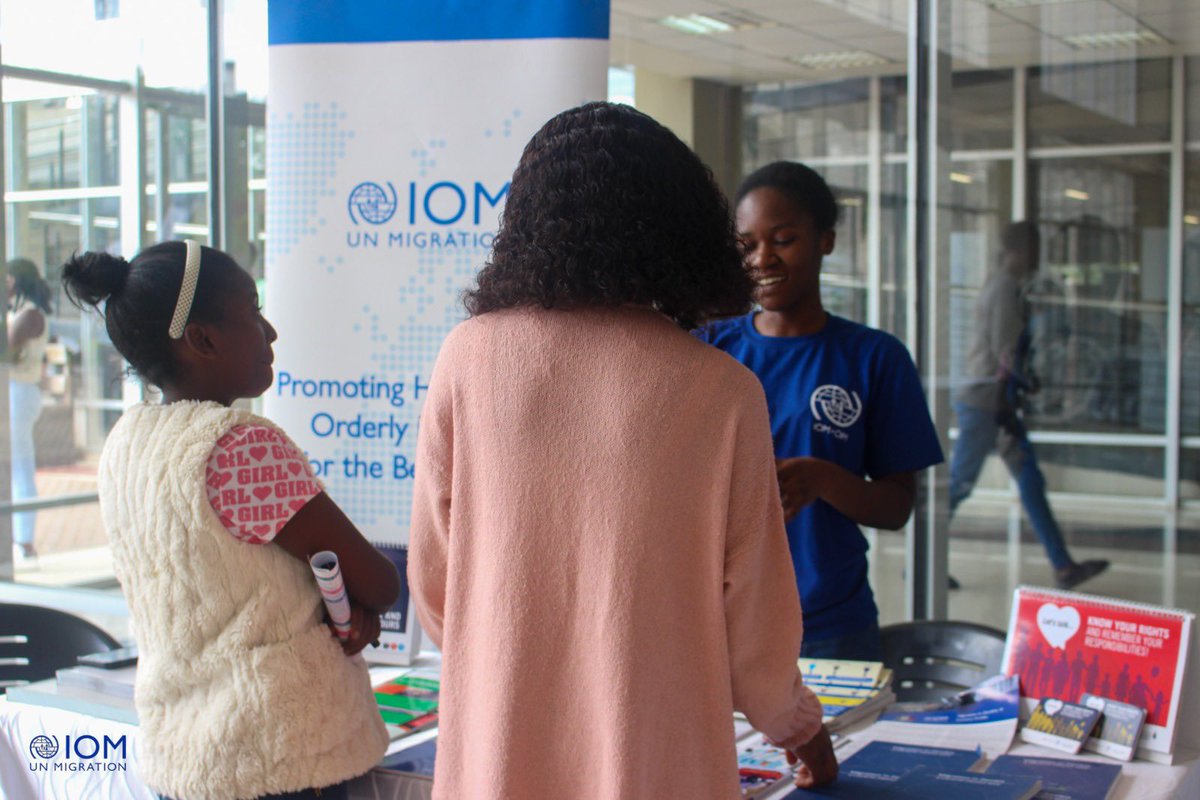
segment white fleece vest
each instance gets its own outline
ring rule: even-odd
[[[240,543],[224,528],[208,502],[205,484],[207,462],[217,440],[234,425],[246,423],[273,426],[269,421],[213,403],[180,402],[167,405],[139,405],[126,412],[107,439],[98,470],[101,510],[111,544],[115,570],[129,604],[139,658],[135,702],[139,718],[139,759],[143,781],[153,790],[179,800],[230,800],[325,786],[365,773],[382,758],[388,741],[363,662],[346,658],[322,621],[322,600],[309,567],[277,546]]]

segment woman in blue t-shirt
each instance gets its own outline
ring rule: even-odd
[[[877,610],[867,576],[867,542],[858,525],[897,530],[909,520],[915,497],[915,472],[942,461],[942,454],[915,366],[905,347],[891,335],[830,314],[823,307],[820,290],[821,261],[835,248],[838,207],[829,186],[813,169],[795,162],[775,162],[752,173],[739,186],[736,209],[737,229],[745,247],[746,265],[757,283],[758,311],[708,326],[700,335],[750,368],[762,382],[770,411],[780,491],[804,615],[803,657],[882,659]]]

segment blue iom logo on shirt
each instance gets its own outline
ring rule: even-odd
[[[815,432],[831,436],[840,441],[848,441],[849,435],[844,429],[849,428],[856,423],[862,413],[862,402],[857,392],[849,391],[835,384],[825,384],[815,389],[810,398],[810,409],[815,421],[813,427]]]

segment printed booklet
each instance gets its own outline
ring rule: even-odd
[[[773,789],[793,780],[794,776],[792,766],[787,763],[786,751],[773,745],[769,740],[757,733],[738,745],[738,769],[742,798],[760,797]]]
[[[363,652],[363,657],[371,663],[411,665],[419,653],[421,641],[421,631],[415,614],[415,602],[410,593],[407,578],[407,546],[388,542],[372,541],[373,545],[394,564],[400,577],[401,592],[399,597],[390,609],[381,616],[380,623],[379,648],[369,648]]]
[[[933,703],[896,703],[885,711],[876,722],[856,737],[938,747],[981,748],[988,757],[995,758],[1007,751],[1017,730],[1018,718],[1018,691],[1016,677],[995,676],[970,689]]]
[[[822,705],[825,725],[830,732],[840,730],[884,708],[896,699],[891,687],[892,672],[880,662],[802,658],[798,662],[804,682],[814,693]]]
[[[1087,750],[1124,761],[1132,761],[1146,715],[1145,709],[1123,702],[1086,693],[1081,697],[1081,703],[1100,712],[1101,716],[1097,727],[1084,746]]]
[[[1107,800],[1112,794],[1122,770],[1119,765],[1082,760],[1072,760],[1011,755],[1004,755],[994,761],[985,772],[989,775],[1024,775],[1040,778],[1042,785],[1038,800]]]
[[[879,740],[869,742],[842,763],[842,767],[883,776],[892,775],[899,777],[918,766],[933,767],[947,771],[971,771],[985,760],[980,749],[970,750],[945,747],[934,747]]]
[[[1075,754],[1080,751],[1100,718],[1100,712],[1087,706],[1070,703],[1054,698],[1045,698],[1035,708],[1020,735],[1023,741]]]
[[[1052,697],[1078,704],[1086,693],[1144,708],[1147,715],[1139,743],[1138,756],[1171,764],[1185,683],[1184,678],[1194,613],[1078,593],[1019,586],[1015,593],[1003,661],[1004,673],[1019,676],[1023,708],[1028,712],[1041,698]]]
[[[413,671],[405,673],[384,683],[374,686],[375,699],[381,715],[389,730],[390,737],[394,739],[437,725],[437,712],[440,687],[440,681],[435,677]]]
[[[875,740],[841,763],[838,779],[832,784],[814,789],[798,789],[787,798],[844,798],[858,800],[911,800],[934,797],[992,800],[1027,800],[1035,795],[1040,785],[1038,779],[1025,776],[993,776],[969,771],[984,760],[981,751],[916,745]]]

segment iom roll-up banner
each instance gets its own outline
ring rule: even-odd
[[[265,411],[301,445],[326,489],[361,530],[405,570],[417,425],[432,366],[443,338],[464,315],[459,297],[488,255],[512,174],[524,144],[545,121],[561,110],[605,96],[608,53],[608,0],[325,0],[318,2],[271,0],[267,142],[268,193],[265,312],[280,334],[275,346],[276,382],[265,397]],[[366,652],[369,659],[408,664],[420,645],[407,590],[385,619],[381,647]]]

